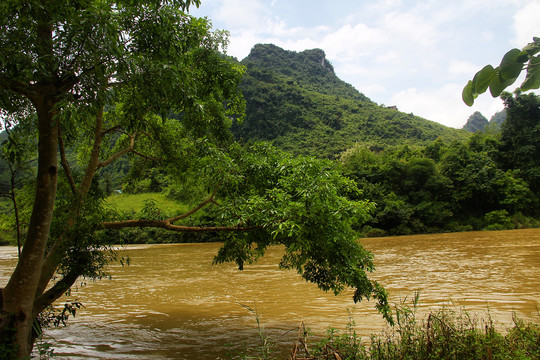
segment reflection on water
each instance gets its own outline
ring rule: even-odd
[[[315,332],[322,334],[329,326],[344,328],[351,312],[359,334],[364,336],[381,330],[386,325],[372,308],[374,303],[353,304],[351,291],[337,297],[323,292],[302,280],[296,273],[278,269],[280,249],[274,248],[259,262],[239,271],[232,265],[210,265],[220,244],[193,244],[134,246],[121,251],[131,258],[131,266],[110,265],[109,269],[113,279],[78,284],[70,299],[80,299],[85,306],[67,328],[48,331],[58,345],[54,350],[59,359],[99,358],[108,359],[213,359],[258,341],[255,317],[243,305],[256,309],[267,332],[274,340],[286,342],[282,351],[286,353],[297,335],[295,330],[302,321]],[[366,239],[361,240],[365,247],[374,253],[377,270],[373,275],[390,293],[392,302],[398,302],[420,289],[421,312],[451,303],[471,311],[489,312],[499,323],[510,323],[513,311],[521,318],[537,321],[540,296],[540,229],[499,232],[479,232]],[[0,253],[0,285],[5,283],[16,258],[16,248],[1,248]]]

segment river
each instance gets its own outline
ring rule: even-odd
[[[113,278],[94,282],[79,281],[69,299],[82,301],[85,307],[63,328],[47,331],[48,341],[54,344],[56,359],[207,359],[226,358],[227,353],[238,354],[239,349],[256,345],[259,340],[256,318],[251,309],[257,312],[265,333],[277,344],[277,351],[286,354],[296,337],[298,327],[302,322],[315,334],[324,334],[328,326],[343,329],[351,318],[355,321],[357,333],[367,339],[370,333],[380,333],[386,326],[373,308],[374,302],[353,303],[351,290],[337,297],[322,291],[304,281],[295,272],[278,269],[280,248],[273,248],[258,262],[239,271],[231,264],[212,266],[212,259],[219,247],[217,243],[189,244],[129,246],[120,251],[131,258],[131,266],[112,264],[108,269]],[[521,319],[540,322],[540,229],[492,232],[475,232],[364,239],[360,242],[374,254],[377,269],[373,275],[390,293],[392,303],[399,303],[412,297],[415,291],[420,291],[420,314],[443,306],[450,306],[482,315],[489,313],[502,328],[511,323],[514,312]],[[4,247],[0,249],[0,284],[5,284],[16,259],[16,248]]]

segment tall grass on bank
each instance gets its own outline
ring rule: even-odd
[[[325,337],[317,343],[310,344],[307,332],[301,330],[288,359],[292,360],[369,360],[419,359],[426,360],[487,360],[504,359],[535,360],[540,359],[540,324],[526,323],[514,317],[513,324],[503,331],[495,328],[494,322],[489,314],[484,317],[472,314],[462,309],[457,310],[452,308],[444,307],[429,314],[424,319],[419,319],[416,313],[418,298],[416,294],[412,307],[402,304],[395,306],[396,326],[390,330],[377,335],[372,335],[367,345],[356,333],[354,323],[351,318],[344,332],[333,329],[329,329]],[[261,357],[251,355],[243,355],[235,358],[248,359],[261,359]],[[264,359],[278,359],[265,353]]]
[[[452,359],[461,360],[484,359],[488,360],[497,359],[540,359],[540,325],[531,323],[525,323],[515,317],[513,325],[504,334],[495,328],[493,320],[489,314],[483,318],[465,311],[444,307],[427,315],[425,319],[419,320],[416,313],[418,305],[418,293],[416,293],[412,306],[401,304],[395,307],[396,325],[391,331],[378,335],[371,335],[370,345],[364,345],[354,331],[354,324],[349,324],[345,333],[341,334],[331,330],[325,339],[316,344],[312,353],[302,357],[290,357],[294,360],[313,359],[370,359],[374,360],[385,359],[431,359],[436,360]]]

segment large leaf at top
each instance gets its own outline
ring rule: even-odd
[[[529,44],[522,49],[522,54],[524,53],[528,55],[527,60],[531,57],[535,55],[539,52],[540,52],[540,38],[534,37],[533,38],[533,42]]]
[[[489,86],[490,92],[493,97],[498,97],[507,87],[511,85],[515,82],[516,78],[513,78],[505,80],[501,75],[501,71],[500,68],[495,68],[495,74],[491,81]]]
[[[540,88],[540,56],[534,56],[529,62],[527,69],[527,75],[525,81],[522,83],[521,88],[522,91],[528,91],[526,90],[536,89]]]
[[[501,80],[509,80],[517,78],[521,72],[523,68],[523,64],[525,60],[520,56],[522,52],[518,49],[512,49],[505,54],[501,62],[500,66],[500,74]],[[517,61],[519,57],[520,61]]]

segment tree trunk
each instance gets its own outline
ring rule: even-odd
[[[29,356],[33,347],[32,336],[32,329],[34,321],[33,308],[43,260],[53,214],[57,183],[57,172],[58,123],[55,123],[54,96],[50,90],[33,101],[37,112],[39,136],[38,151],[38,167],[35,198],[25,243],[18,263],[8,283],[2,292],[1,302],[2,310],[0,317],[0,340],[5,349],[14,348],[16,357],[21,359]]]

